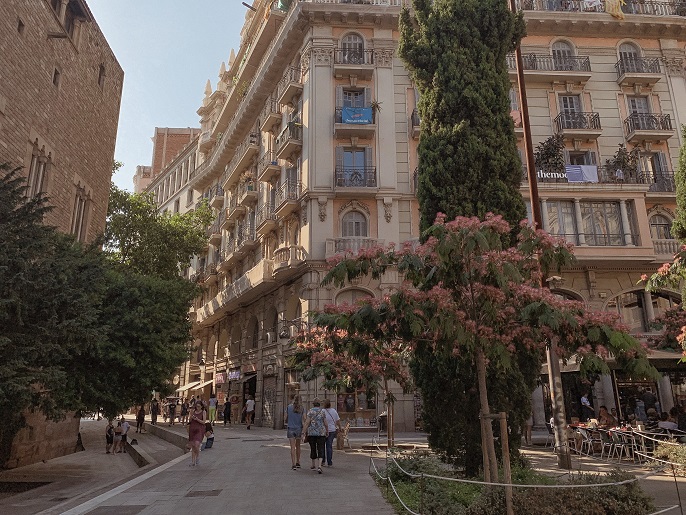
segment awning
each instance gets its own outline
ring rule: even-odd
[[[191,388],[193,390],[198,390],[203,388],[208,385],[213,383],[213,379],[210,379],[210,380],[203,382]]]
[[[177,389],[176,392],[183,392],[192,388],[198,384],[200,382],[198,381],[194,381],[196,382],[189,383]]]

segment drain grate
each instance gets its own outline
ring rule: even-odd
[[[36,482],[4,481],[0,481],[0,493],[11,494],[16,494],[26,492],[31,490],[45,485],[50,484],[50,482]]]
[[[192,491],[187,493],[185,497],[207,497],[218,496],[221,492],[223,490],[211,490],[207,491]]]

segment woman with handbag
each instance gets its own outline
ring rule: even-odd
[[[189,444],[191,448],[191,466],[195,466],[199,464],[199,459],[200,445],[203,439],[205,432],[206,415],[202,401],[196,401],[191,416],[189,424]]]
[[[287,406],[287,436],[289,440],[291,453],[292,465],[292,470],[300,469],[301,439],[303,431],[304,410],[302,405],[300,396],[296,394],[292,399],[292,403]]]
[[[326,442],[326,460],[329,467],[333,466],[332,460],[333,448],[333,442],[336,438],[337,434],[337,429],[341,429],[339,414],[336,409],[331,407],[331,401],[328,399],[324,399],[324,409],[328,430]]]
[[[308,442],[310,446],[310,456],[312,461],[311,470],[316,469],[319,474],[322,474],[322,467],[325,457],[325,445],[328,433],[328,428],[324,410],[320,406],[320,402],[319,398],[313,398],[313,407],[308,411],[306,420],[303,429],[303,441]],[[316,460],[320,460],[318,464]]]

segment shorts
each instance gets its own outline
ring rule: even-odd
[[[113,444],[114,438],[115,437],[106,436],[106,443],[109,445]]]
[[[115,435],[114,437],[114,441],[117,442],[121,441],[122,439],[121,435]]]
[[[290,438],[301,438],[302,434],[302,429],[294,429],[288,428],[287,431],[287,437]]]
[[[127,436],[126,434],[122,434],[121,439],[121,441],[126,443],[127,441]]]

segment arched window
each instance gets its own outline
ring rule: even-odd
[[[364,64],[364,40],[360,35],[352,33],[354,34],[349,34],[343,37],[341,41],[342,58],[342,62],[346,64]]]
[[[368,298],[372,298],[372,295],[366,291],[360,289],[356,289],[348,289],[341,292],[336,296],[335,300],[335,304],[338,305],[348,304],[351,305],[356,304],[357,300]]]
[[[629,43],[624,43],[619,46],[619,61],[620,73],[634,72],[640,72],[647,71],[642,69],[642,61],[640,58],[640,51],[636,45]]]
[[[678,295],[667,292],[658,292],[648,293],[643,290],[636,290],[619,295],[608,302],[607,311],[616,311],[620,316],[623,323],[629,326],[631,333],[639,333],[651,331],[650,323],[669,309],[680,304],[680,299]],[[650,297],[650,305],[645,305]]]
[[[574,56],[574,49],[570,44],[564,41],[557,41],[552,46],[552,52],[553,62],[555,70],[569,70],[574,69],[573,67],[575,63],[573,58]]]
[[[653,240],[664,239],[673,239],[671,232],[671,221],[663,215],[657,214],[650,217],[650,227],[651,237]]]
[[[353,210],[345,214],[342,219],[341,235],[345,238],[368,237],[368,225],[366,217],[361,212]]]

